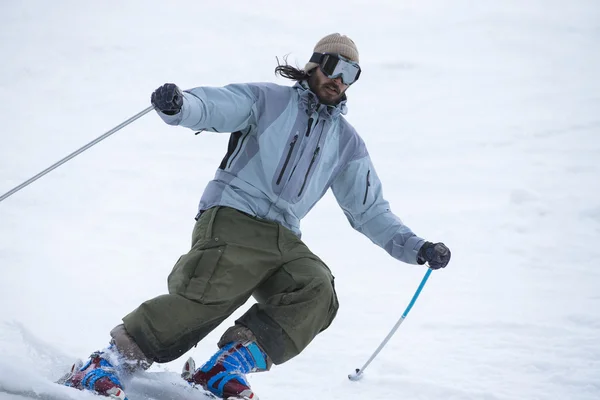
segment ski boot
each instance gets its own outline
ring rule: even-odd
[[[259,400],[250,387],[244,375],[251,372],[265,371],[267,367],[267,356],[255,342],[242,343],[238,342],[231,342],[222,347],[213,357],[200,368],[196,370],[194,361],[191,357],[185,364],[181,376],[189,383],[193,385],[199,385],[219,398],[230,400]]]
[[[109,360],[107,352],[96,352],[91,355],[89,359],[85,364],[80,360],[73,365],[68,373],[60,379],[57,383],[81,390],[85,390],[114,399],[123,400],[128,400],[123,390],[123,386],[118,376],[117,370]]]

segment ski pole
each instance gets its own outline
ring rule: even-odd
[[[348,378],[353,381],[359,380],[363,376],[364,371],[379,353],[391,338],[402,323],[405,319],[408,314],[415,303],[422,290],[432,271],[429,267],[419,286],[406,309],[391,331],[367,361],[360,369],[356,369],[354,373],[348,375]]]
[[[0,197],[0,202],[27,186],[68,161],[90,148],[131,123],[153,110],[155,106],[150,106],[117,126],[69,155],[49,167],[26,181],[1,196]]]

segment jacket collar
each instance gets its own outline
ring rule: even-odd
[[[294,87],[299,94],[301,102],[307,114],[312,114],[313,111],[317,111],[321,116],[327,118],[334,118],[338,116],[347,114],[347,96],[344,94],[340,102],[334,106],[320,104],[317,96],[310,89],[306,81],[296,82]]]

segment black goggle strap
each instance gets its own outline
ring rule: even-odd
[[[318,64],[320,64],[322,58],[324,54],[322,53],[320,53],[314,52],[309,61],[310,62]]]

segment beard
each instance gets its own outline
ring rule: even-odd
[[[322,104],[329,105],[336,105],[341,99],[344,93],[340,93],[338,89],[335,85],[325,83],[320,86],[316,93],[318,97]]]
[[[312,75],[308,81],[310,89],[313,91],[319,100],[320,103],[326,105],[333,106],[337,105],[344,96],[344,91],[340,92],[337,86],[333,83],[327,82],[319,82],[316,76]]]

